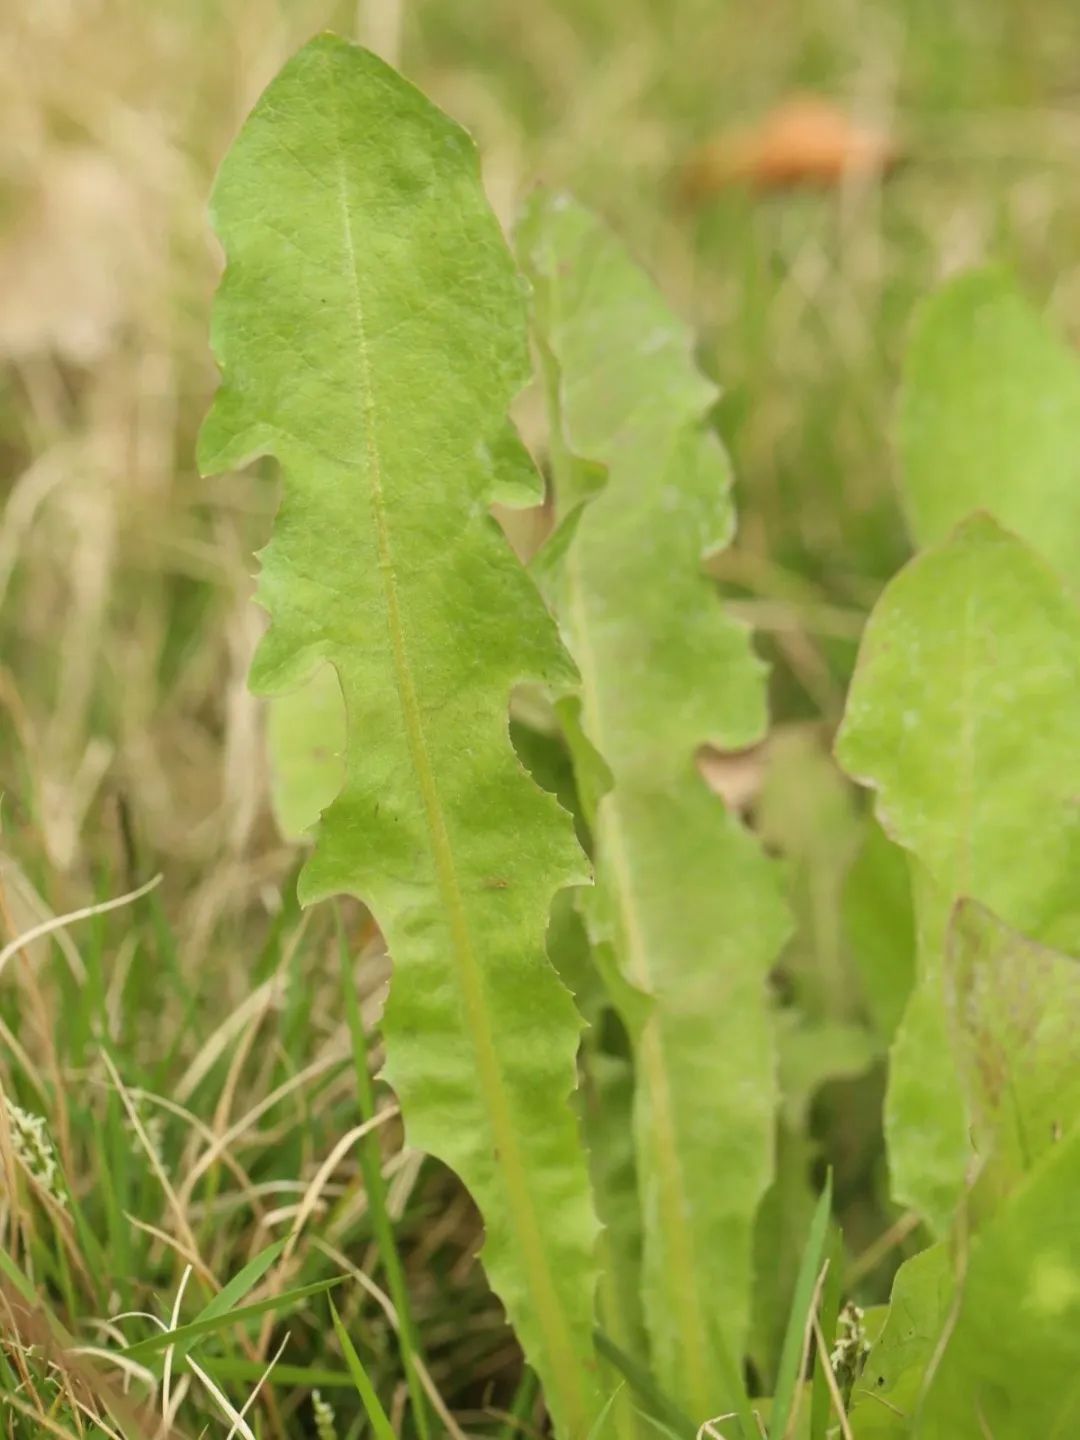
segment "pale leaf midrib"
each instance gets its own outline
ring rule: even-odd
[[[459,879],[424,730],[407,650],[381,477],[381,459],[376,437],[376,408],[365,329],[348,192],[343,141],[337,129],[335,151],[338,173],[338,200],[346,249],[357,353],[372,506],[398,694],[410,753],[420,790],[440,889],[448,916],[454,957],[472,1036],[483,1099],[495,1141],[496,1162],[504,1176],[512,1226],[520,1244],[549,1358],[550,1378],[559,1385],[575,1433],[584,1433],[588,1419],[572,1342],[547,1259],[518,1142],[488,1014],[483,979],[475,956]],[[326,68],[331,89],[336,85],[332,64]],[[337,105],[333,115],[338,126]]]

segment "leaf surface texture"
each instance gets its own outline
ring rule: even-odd
[[[1080,748],[1080,615],[1066,586],[1033,550],[986,515],[975,515],[908,565],[885,590],[867,627],[838,745],[838,757],[851,775],[876,790],[878,815],[887,832],[912,856],[919,960],[916,988],[895,1039],[886,1121],[894,1188],[899,1199],[920,1209],[941,1234],[949,1225],[971,1155],[969,1124],[942,981],[951,911],[958,900],[975,900],[1021,936],[1067,954],[1080,954]]]
[[[703,557],[732,538],[733,520],[728,460],[705,420],[716,393],[694,364],[690,333],[605,228],[573,201],[545,197],[535,204],[520,233],[520,249],[535,292],[535,318],[552,410],[552,454],[561,523],[543,563],[557,613],[582,677],[577,699],[564,710],[594,828],[598,885],[585,910],[592,943],[613,953],[619,972],[643,1003],[624,1006],[636,1066],[635,1135],[643,1218],[644,1305],[659,1383],[699,1422],[728,1404],[714,1359],[717,1343],[739,1357],[747,1345],[753,1216],[771,1177],[777,1058],[765,982],[789,925],[777,878],[752,836],[704,785],[694,759],[703,742],[734,750],[760,739],[766,724],[764,672],[744,628],[726,617],[702,568]],[[610,773],[599,773],[593,754],[599,751]]]
[[[388,1077],[400,1098],[410,1141],[453,1166],[474,1195],[486,1222],[485,1267],[542,1380],[561,1434],[584,1437],[598,1408],[592,1342],[596,1224],[571,1096],[581,1021],[545,954],[545,935],[553,893],[586,877],[569,816],[526,775],[508,739],[508,696],[518,681],[567,686],[575,675],[538,593],[488,513],[493,496],[521,491],[520,452],[508,430],[506,408],[529,374],[522,284],[481,188],[477,158],[467,135],[376,57],[327,36],[301,50],[265,93],[228,156],[214,194],[214,220],[229,262],[215,309],[214,342],[224,381],[201,439],[202,468],[215,471],[271,451],[283,467],[283,498],[258,585],[272,624],[254,664],[253,682],[263,693],[290,688],[324,660],[336,669],[348,716],[344,784],[319,825],[316,850],[300,881],[303,901],[346,891],[364,898],[386,936],[395,969],[384,1025]]]

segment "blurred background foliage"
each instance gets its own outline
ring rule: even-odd
[[[330,922],[297,919],[291,890],[297,857],[270,817],[261,709],[244,684],[261,619],[250,603],[252,554],[266,538],[277,492],[268,469],[204,482],[193,469],[193,437],[217,378],[207,344],[208,307],[220,263],[204,213],[215,166],[255,97],[286,56],[318,28],[331,27],[377,48],[475,134],[492,203],[509,228],[521,197],[537,182],[571,189],[610,219],[700,335],[700,361],[723,388],[715,420],[734,457],[741,533],[714,573],[772,661],[775,734],[761,757],[712,757],[714,785],[750,812],[788,870],[799,928],[777,982],[816,1044],[788,1046],[779,1183],[762,1224],[762,1265],[799,1248],[815,1175],[829,1158],[859,1277],[887,1281],[874,1240],[898,1221],[886,1205],[880,1137],[881,1053],[904,991],[906,904],[893,853],[872,831],[828,754],[864,618],[882,584],[910,552],[893,485],[892,417],[905,342],[918,301],[946,275],[992,257],[1014,267],[1067,333],[1080,327],[1080,8],[1066,0],[359,0],[37,0],[8,6],[0,28],[0,746],[3,913],[9,933],[164,872],[160,891],[0,973],[0,1083],[51,1126],[85,1226],[5,1200],[5,1242],[63,1294],[69,1312],[95,1315],[175,1290],[178,1254],[123,1217],[170,1227],[167,1202],[131,1137],[99,1049],[110,1050],[127,1085],[175,1098],[221,1136],[254,1190],[224,1169],[193,1212],[206,1266],[222,1279],[289,1216],[288,1199],[356,1119]],[[385,1158],[436,1380],[459,1405],[513,1396],[517,1360],[472,1263],[478,1229],[465,1199],[390,1141]],[[799,187],[735,183],[700,148],[760,122],[782,101],[807,92],[836,101],[856,128],[886,136],[898,163]],[[325,1244],[352,1255],[368,1240],[359,1175],[346,1158],[313,1223]],[[374,1004],[386,964],[360,913],[349,912],[362,994]],[[176,1115],[161,1121],[160,1145],[178,1171],[191,1161],[194,1131]],[[758,1319],[763,1335],[782,1327],[793,1256],[785,1257]],[[392,1380],[395,1363],[378,1310],[361,1323]],[[108,1235],[112,1274],[95,1274],[84,1231]],[[309,1319],[297,1343],[317,1357],[326,1339]],[[537,409],[524,397],[520,423],[538,449]],[[296,1284],[330,1262],[313,1248]]]

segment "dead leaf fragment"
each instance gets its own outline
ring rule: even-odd
[[[722,799],[729,810],[737,814],[745,815],[751,810],[759,795],[766,768],[766,743],[761,742],[742,750],[723,750],[711,745],[702,746],[697,753],[697,768],[710,789]]]
[[[756,126],[735,128],[702,146],[690,156],[683,171],[682,187],[685,198],[697,202],[731,185],[741,184],[764,190],[810,185],[831,187],[852,176],[866,178],[886,174],[900,159],[895,143],[886,133],[859,124],[837,104],[816,95],[795,95],[768,113]]]

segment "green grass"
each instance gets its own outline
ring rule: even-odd
[[[405,1149],[393,1115],[325,1166],[343,1136],[393,1103],[373,1073],[387,960],[360,910],[343,907],[349,1002],[342,1002],[339,932],[331,911],[299,916],[293,895],[298,853],[278,837],[269,813],[260,711],[244,680],[261,621],[250,605],[251,554],[266,538],[277,491],[265,469],[207,483],[194,473],[193,437],[215,379],[205,338],[217,261],[203,217],[212,170],[253,98],[287,52],[323,24],[370,34],[381,7],[300,0],[102,0],[94,6],[25,5],[0,46],[9,148],[0,171],[0,909],[5,941],[48,918],[117,897],[161,872],[163,884],[127,907],[89,917],[11,956],[0,973],[0,1085],[7,1100],[45,1121],[59,1167],[50,1191],[26,1175],[0,1122],[0,1415],[7,1435],[154,1433],[139,1405],[152,1389],[161,1416],[163,1356],[145,1352],[125,1397],[120,1352],[158,1334],[150,1314],[169,1327],[192,1324],[272,1244],[283,1248],[239,1305],[267,1305],[205,1332],[185,1358],[174,1352],[170,1389],[180,1433],[228,1434],[229,1410],[189,1366],[194,1360],[237,1411],[285,1344],[244,1421],[263,1437],[314,1435],[313,1390],[332,1398],[340,1438],[367,1433],[345,1333],[393,1427],[442,1434],[445,1405],[469,1434],[528,1434],[538,1415],[535,1391],[475,1263],[480,1231],[469,1202],[442,1172]],[[725,388],[716,417],[735,458],[742,536],[718,576],[763,633],[779,724],[804,723],[822,765],[869,604],[909,550],[891,485],[890,440],[898,367],[915,303],[944,273],[990,257],[1011,262],[1069,332],[1080,326],[1080,197],[1070,85],[1080,14],[1071,2],[778,0],[770,10],[708,0],[402,0],[403,25],[381,30],[406,72],[475,132],[502,219],[537,178],[577,190],[614,222],[702,335],[701,361]],[[908,159],[888,183],[768,197],[731,192],[692,213],[677,200],[679,165],[694,144],[801,86],[819,89],[896,128]],[[806,1222],[806,1176],[832,1162],[848,1247],[857,1256],[896,1220],[884,1200],[879,1077],[816,1086],[808,1131],[786,1141],[792,1187],[776,1201],[791,1234]],[[832,963],[836,942],[814,907],[839,884],[841,858],[797,829],[799,799],[826,781],[809,765],[797,768],[775,829],[806,902],[791,971]],[[798,1249],[779,1268],[772,1329],[782,1334],[798,1264]],[[902,1246],[859,1282],[879,1299]],[[284,1305],[291,1293],[333,1282],[340,1332],[321,1293]],[[522,427],[535,438],[537,407],[524,398]],[[69,1341],[112,1356],[60,1354]]]

